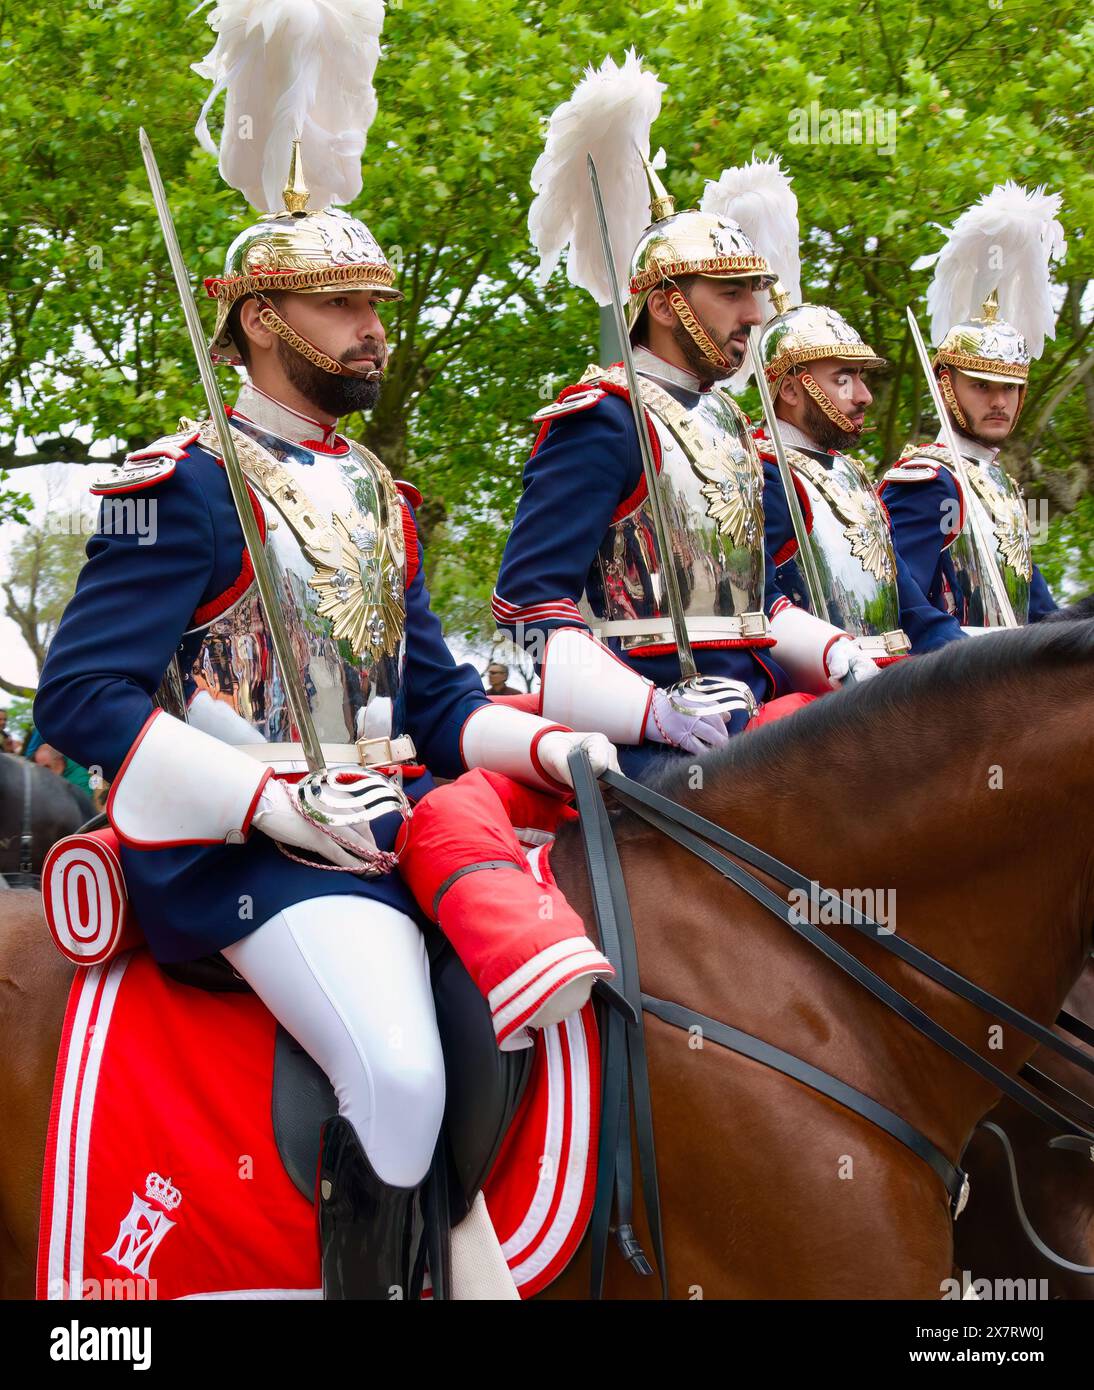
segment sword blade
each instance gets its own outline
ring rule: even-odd
[[[694,679],[698,674],[687,630],[669,530],[647,432],[639,386],[616,273],[613,253],[595,164],[591,154],[588,158],[588,169],[601,239],[606,271],[611,290],[613,315],[618,336],[636,430],[660,558],[660,573],[683,679]]]
[[[289,709],[301,739],[304,757],[312,774],[326,769],[323,755],[289,637],[282,618],[276,590],[238,457],[196,306],[160,172],[148,135],[142,127],[139,132],[141,151],[205,397],[219,439],[226,475],[252,564],[256,585],[269,629]]]
[[[829,622],[828,606],[823,584],[804,517],[776,417],[759,347],[757,329],[753,327],[749,335],[749,349],[761,402],[764,420],[771,438],[798,548],[799,569],[805,582],[814,616]]]
[[[986,534],[979,499],[972,489],[965,460],[957,447],[955,434],[939,388],[915,314],[911,306],[907,306],[906,314],[914,345],[955,470],[966,500],[967,511],[980,564],[985,572],[989,589],[1004,627],[1015,628],[1018,624],[999,565],[994,538]]]

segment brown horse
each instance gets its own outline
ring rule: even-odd
[[[831,888],[888,890],[895,931],[1043,1023],[1051,1023],[1091,948],[1094,902],[1094,622],[992,635],[891,670],[875,682],[825,699],[701,762],[663,773],[660,788]],[[678,1298],[936,1298],[953,1268],[953,1231],[944,1186],[929,1167],[881,1129],[793,1080],[647,1016],[646,1023],[670,1290]],[[740,1027],[841,1078],[904,1117],[956,1163],[975,1125],[999,1097],[995,1089],[929,1043],[715,873],[633,817],[619,813],[616,828],[634,915],[644,991]],[[54,955],[36,911],[0,932],[0,1214],[4,1223],[5,1290],[31,1291],[43,1142],[69,968]],[[923,978],[845,927],[830,932],[973,1048],[1015,1075],[1034,1045]],[[562,888],[590,923],[591,908],[581,849],[573,832],[560,836],[551,861]],[[614,1297],[655,1297],[655,1280],[636,1275],[613,1253],[606,1290]],[[588,1260],[581,1255],[547,1296],[583,1297]]]

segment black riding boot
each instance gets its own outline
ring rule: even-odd
[[[411,1296],[411,1275],[422,1231],[418,1199],[419,1188],[399,1188],[382,1182],[374,1172],[351,1124],[340,1115],[328,1121],[323,1130],[319,1169],[319,1228],[324,1300],[377,1300],[406,1299]]]

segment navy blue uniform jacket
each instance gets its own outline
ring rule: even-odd
[[[524,488],[502,560],[493,601],[496,623],[540,658],[550,631],[567,626],[589,629],[576,604],[588,585],[593,593],[598,582],[593,563],[616,513],[629,514],[644,495],[642,462],[630,402],[609,393],[590,406],[548,421],[524,470]],[[786,674],[771,657],[769,648],[695,647],[700,673],[745,681],[759,701],[790,692]],[[620,651],[618,638],[606,642],[629,666],[662,687],[682,678],[676,651],[639,657]],[[665,750],[657,744],[619,750],[624,770],[639,771],[642,760]],[[769,549],[766,557],[765,610],[769,615],[783,597],[774,583],[774,567]],[[734,716],[734,727],[742,726],[741,716]]]
[[[214,456],[192,444],[172,475],[137,494],[156,503],[154,544],[142,544],[135,533],[94,534],[87,545],[88,559],[48,653],[34,705],[34,720],[44,739],[87,767],[99,767],[107,780],[113,779],[153,709],[153,695],[196,612],[228,592],[240,577],[245,544],[224,471]],[[351,894],[382,901],[418,919],[412,897],[396,872],[374,880],[299,864],[284,856],[269,837],[253,829],[244,844],[136,850],[123,846],[120,854],[132,908],[155,956],[164,963],[199,958],[241,938],[288,905],[317,896]],[[454,664],[424,584],[419,544],[417,571],[407,592],[407,725],[421,761],[438,775],[453,777],[466,770],[460,758],[459,735],[466,718],[487,700],[475,669]],[[379,847],[390,848],[401,821],[393,814],[371,823]],[[405,787],[414,800],[433,784],[428,774]]]
[[[954,520],[962,513],[958,482],[947,467],[937,466],[935,477],[921,481],[905,481],[894,478],[892,469],[879,488],[891,518],[895,549],[915,584],[935,610],[949,614],[945,599],[949,594],[957,603],[956,622],[973,623],[960,601],[961,589],[948,547],[957,534],[953,529]],[[1034,565],[1030,588],[1029,622],[1036,622],[1058,608],[1038,567]],[[915,459],[916,464],[926,464],[927,460]]]

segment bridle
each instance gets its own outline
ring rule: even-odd
[[[955,1219],[968,1197],[968,1178],[929,1139],[900,1117],[837,1078],[722,1021],[708,1018],[680,1003],[658,999],[641,991],[634,931],[622,869],[605,806],[585,749],[577,748],[569,758],[602,950],[616,969],[616,983],[598,981],[596,991],[606,1006],[603,1035],[600,1151],[590,1229],[592,1297],[601,1297],[613,1199],[616,1237],[624,1256],[639,1273],[653,1272],[634,1234],[632,1223],[630,1110],[633,1101],[636,1152],[647,1217],[663,1295],[668,1291],[643,1022],[644,1011],[684,1030],[697,1028],[714,1042],[761,1062],[826,1095],[886,1131],[929,1165],[944,1183]],[[1086,1125],[1067,1116],[981,1056],[814,925],[743,865],[751,866],[788,889],[804,892],[826,910],[824,920],[849,926],[941,986],[1092,1074],[1094,1060],[1055,1033],[869,918],[830,889],[822,888],[750,843],[666,797],[618,773],[607,771],[601,777],[622,806],[684,847],[754,899],[920,1033],[1040,1119],[1066,1131],[1049,1140],[1049,1148],[1094,1152],[1094,1107],[1028,1064],[1021,1073],[1042,1091],[1076,1108]],[[1018,1192],[1013,1158],[1008,1152],[1017,1209],[1023,1228],[1046,1258],[1071,1272],[1094,1276],[1094,1267],[1079,1266],[1050,1251],[1028,1224]],[[1094,1045],[1094,1029],[1063,1011],[1056,1024],[1081,1042]],[[985,1122],[981,1126],[998,1135],[998,1126]]]

